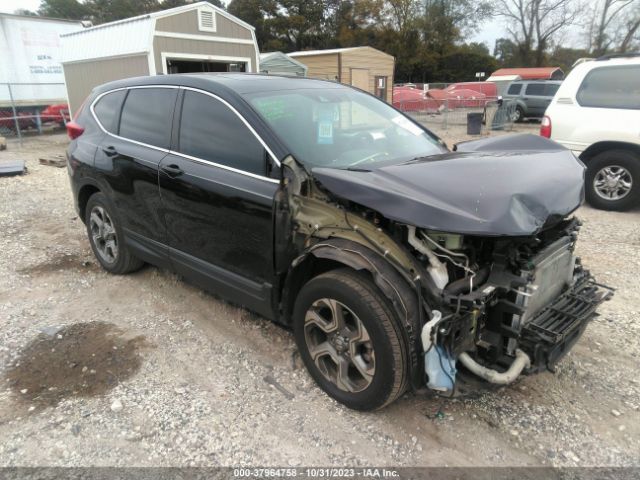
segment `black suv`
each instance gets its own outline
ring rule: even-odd
[[[511,383],[518,375],[548,369],[575,343],[609,291],[597,285],[573,254],[579,222],[570,216],[583,200],[583,167],[569,151],[539,136],[507,136],[460,144],[454,153],[424,127],[369,94],[341,84],[318,80],[242,74],[201,74],[134,78],[96,87],[69,126],[68,168],[76,207],[98,261],[109,272],[121,274],[136,270],[146,262],[173,270],[226,299],[292,328],[300,353],[312,377],[332,397],[353,408],[365,410],[386,406],[409,388],[452,395],[487,385]]]

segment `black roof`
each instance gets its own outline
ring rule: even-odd
[[[135,77],[110,82],[96,87],[95,94],[118,88],[147,85],[174,85],[197,88],[219,94],[234,93],[242,95],[260,92],[297,89],[311,89],[348,88],[343,85],[333,81],[290,76],[242,73],[191,73],[187,74],[177,74]]]

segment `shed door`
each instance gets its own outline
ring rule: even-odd
[[[367,69],[351,68],[351,85],[366,91],[369,91],[369,70]]]

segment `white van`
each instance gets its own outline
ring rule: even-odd
[[[586,180],[586,199],[594,207],[609,210],[626,210],[640,203],[640,53],[605,56],[596,60],[579,64],[572,70],[560,87],[546,111],[539,134],[558,142],[574,152],[587,165]]]

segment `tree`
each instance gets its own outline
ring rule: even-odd
[[[589,52],[594,56],[600,56],[612,50],[619,50],[626,51],[640,23],[640,0],[600,0],[584,12],[587,17],[586,30]]]
[[[576,61],[581,58],[589,57],[589,52],[585,49],[579,49],[556,46],[549,54],[548,60],[551,65],[560,67],[565,72],[569,72]]]
[[[571,0],[494,0],[494,11],[496,15],[504,17],[507,21],[507,30],[517,46],[519,55],[523,66],[542,66],[545,61],[545,54],[554,37],[565,28],[575,23],[579,13],[579,4]]]
[[[327,24],[329,31],[329,47],[348,47],[374,44],[379,33],[379,27],[382,18],[383,4],[382,0],[346,0],[337,2],[337,6],[333,10],[333,14],[328,16]]]
[[[277,5],[275,0],[232,0],[227,7],[228,12],[249,24],[255,27],[256,38],[260,49],[264,50],[266,46],[273,38],[270,31],[268,23],[268,18],[273,16],[273,12],[275,12]]]
[[[637,8],[635,11],[630,13],[623,24],[623,31],[624,33],[617,49],[621,53],[625,53],[633,50],[640,49],[640,8]]]
[[[519,54],[519,47],[514,41],[508,38],[498,38],[495,43],[493,55],[501,67],[515,67],[523,64]]]
[[[30,16],[36,16],[39,14],[38,13],[24,8],[20,8],[15,10],[14,10],[13,14],[17,15]]]
[[[437,50],[442,55],[447,49],[478,29],[480,24],[491,14],[491,5],[486,1],[460,0],[424,0],[424,6],[421,25],[426,45]]]
[[[76,0],[42,0],[38,11],[38,15],[42,16],[75,20],[82,20],[86,19],[91,15],[86,5],[81,3]]]
[[[490,55],[488,49],[484,44],[470,43],[457,46],[449,50],[447,54],[443,55],[440,61],[440,70],[438,79],[447,82],[472,81],[476,81],[475,72],[492,72],[496,70],[498,66],[495,58]]]

